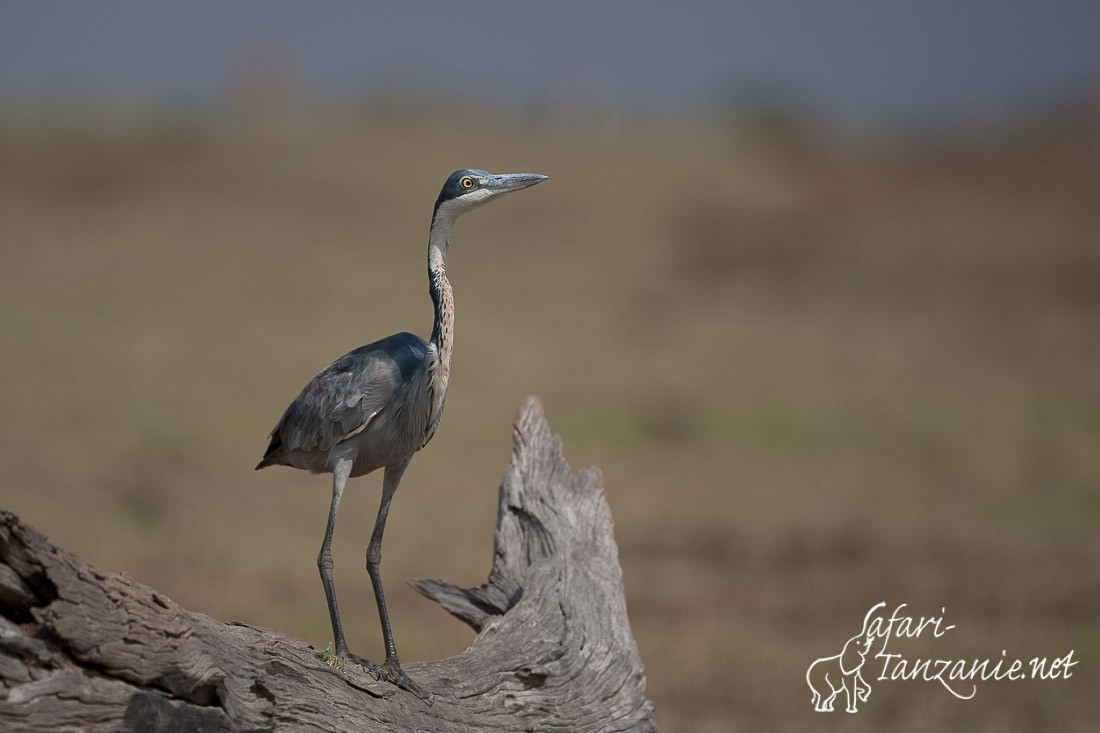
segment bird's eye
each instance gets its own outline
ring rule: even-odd
[[[474,181],[470,176],[465,176],[460,179],[460,184],[463,189],[471,189],[474,185]]]

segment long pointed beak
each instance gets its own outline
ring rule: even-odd
[[[548,179],[547,175],[520,173],[518,174],[507,174],[495,175],[490,178],[487,187],[497,193],[505,193],[520,190],[534,185]]]

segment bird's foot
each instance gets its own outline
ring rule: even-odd
[[[434,694],[425,690],[408,676],[396,659],[389,659],[381,665],[376,664],[353,654],[348,654],[349,659],[365,668],[378,680],[387,682],[414,695],[429,705],[434,704]]]

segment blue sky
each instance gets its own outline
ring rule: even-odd
[[[96,3],[0,0],[0,100],[28,94],[93,94],[97,91],[215,95],[224,84],[228,67],[249,44],[274,43],[289,51],[306,86],[327,93],[359,92],[387,78],[413,72],[474,93],[526,95],[566,67],[592,70],[638,107],[694,103],[724,89],[773,84],[804,95],[814,106],[844,117],[885,121],[971,114],[1073,94],[1090,88],[1100,96],[1100,3],[1090,0],[1015,1],[775,0],[681,2],[570,0],[537,3],[488,1],[375,3],[343,1],[326,2],[196,1],[175,4],[111,0]]]

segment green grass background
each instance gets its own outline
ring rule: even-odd
[[[445,127],[376,118],[311,123],[289,131],[179,124],[116,129],[80,124],[9,124],[0,129],[0,503],[102,568],[129,573],[193,610],[293,633],[322,649],[331,637],[315,562],[328,506],[329,480],[286,469],[251,471],[281,410],[313,373],[349,349],[395,331],[430,332],[424,249],[432,201],[447,173],[462,166],[549,174],[550,182],[463,218],[455,230],[448,268],[456,291],[457,333],[452,386],[441,430],[408,471],[391,513],[383,567],[399,647],[405,660],[443,657],[464,649],[472,634],[402,583],[413,576],[480,584],[488,571],[499,480],[510,454],[510,420],[527,394],[538,394],[573,466],[600,465],[615,520],[631,617],[662,731],[795,730],[1091,730],[1100,713],[1100,127],[1090,119],[838,146],[804,136],[745,136],[719,123],[628,128],[613,136],[485,123],[472,116]],[[957,701],[934,683],[878,682],[859,715],[813,713],[803,675],[812,659],[836,652],[877,601],[909,604],[915,615],[946,614],[953,635],[904,650],[953,658],[1060,655],[1072,648],[1079,663],[1069,681],[982,684],[974,700]],[[352,647],[367,657],[383,655],[363,559],[381,480],[372,475],[349,485],[334,542],[337,578]]]

